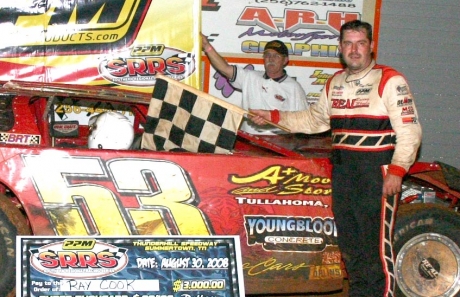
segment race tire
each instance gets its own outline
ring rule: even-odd
[[[1,227],[0,238],[0,296],[6,296],[11,297],[15,296],[16,264],[16,236],[21,235],[31,235],[31,230],[25,216],[8,198],[1,194],[0,195],[0,229]]]
[[[394,235],[395,267],[395,275],[397,283],[397,296],[424,297],[445,297],[460,296],[460,215],[452,210],[436,204],[408,204],[400,206],[397,217]]]

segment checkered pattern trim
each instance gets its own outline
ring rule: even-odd
[[[190,53],[181,53],[176,56],[182,60],[184,64],[188,65],[192,62],[194,61],[194,55]]]
[[[208,94],[206,96],[194,93],[188,90],[183,89],[179,84],[175,84],[162,79],[157,79],[150,104],[141,147],[159,151],[181,148],[191,152],[218,153],[224,154],[230,152],[233,148],[236,138],[237,131],[242,119],[242,115],[237,112],[230,110],[207,98]]]

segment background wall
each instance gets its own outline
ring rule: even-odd
[[[460,42],[459,18],[460,12],[460,0],[455,0],[382,0],[378,53],[378,63],[391,66],[404,73],[414,95],[423,131],[423,142],[419,161],[441,161],[460,168]]]

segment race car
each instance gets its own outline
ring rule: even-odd
[[[12,81],[3,83],[0,89],[0,255],[0,290],[3,296],[14,296],[18,251],[16,245],[16,235],[48,236],[79,236],[83,238],[96,238],[100,236],[209,236],[238,235],[240,242],[246,295],[295,294],[313,292],[327,292],[340,290],[346,277],[337,243],[337,234],[331,207],[331,165],[328,158],[332,146],[328,133],[318,135],[286,134],[274,136],[255,136],[238,130],[233,149],[228,153],[198,153],[185,150],[156,151],[143,148],[141,144],[147,123],[151,94],[106,87]],[[395,232],[396,274],[398,289],[407,296],[460,296],[460,218],[458,211],[460,192],[460,170],[440,162],[417,162],[411,169],[404,183]],[[93,117],[114,112],[119,115],[109,127],[107,142],[89,141],[95,130],[103,128],[103,122]],[[132,134],[123,129],[127,120],[132,126]],[[109,147],[114,143],[121,146]]]

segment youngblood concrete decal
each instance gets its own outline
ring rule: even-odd
[[[334,220],[330,218],[292,217],[274,216],[267,217],[257,216],[245,216],[245,226],[248,237],[248,245],[261,244],[266,250],[291,251],[321,251],[328,245],[336,244],[337,232]]]

